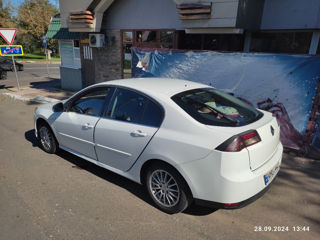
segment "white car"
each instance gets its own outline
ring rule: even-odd
[[[237,208],[245,205],[263,194],[278,173],[282,158],[283,149],[280,139],[280,128],[276,119],[271,113],[255,109],[237,98],[206,85],[183,80],[159,78],[117,80],[101,83],[85,88],[67,100],[53,104],[45,104],[36,108],[34,117],[36,134],[44,151],[54,153],[60,148],[132,180],[145,185],[154,203],[162,210],[168,213],[175,213],[183,211],[192,203],[218,206],[224,208]]]

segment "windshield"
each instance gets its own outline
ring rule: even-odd
[[[183,92],[173,96],[172,100],[176,103],[183,109],[192,117],[198,121],[202,123],[207,125],[228,126],[243,126],[253,122],[261,118],[263,115],[262,113],[246,103],[230,95],[217,90],[212,88],[203,88],[201,89],[196,89]]]

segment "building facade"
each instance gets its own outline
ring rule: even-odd
[[[209,50],[231,52],[264,52],[298,54],[319,54],[320,20],[320,0],[197,0],[60,0],[61,28],[79,35],[78,39],[60,41],[62,64],[61,68],[62,82],[69,80],[68,84],[61,84],[67,88],[74,90],[99,82],[131,76],[131,68],[132,60],[131,47],[163,49]],[[64,75],[69,75],[77,71],[82,73],[77,75],[77,80],[63,79]],[[73,53],[73,66],[67,61]],[[71,44],[73,50],[71,54]]]

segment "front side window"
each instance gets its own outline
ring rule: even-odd
[[[76,113],[89,115],[96,116],[100,116],[102,110],[105,102],[106,97],[108,94],[110,90],[109,88],[101,88],[94,90],[82,96],[76,100],[72,103],[69,109],[69,112],[76,112]]]
[[[152,101],[146,97],[136,92],[125,89],[117,88],[115,92],[112,100],[109,106],[107,111],[106,116],[112,119],[128,122],[142,124],[157,127],[161,124],[163,117],[162,109],[156,104]]]
[[[262,113],[249,105],[238,99],[230,95],[217,90],[212,88],[205,88],[201,89],[196,89],[180,93],[172,97],[172,100],[176,103],[183,109],[192,117],[198,121],[202,123],[207,125],[226,126],[243,126],[253,122],[261,118],[263,115]]]

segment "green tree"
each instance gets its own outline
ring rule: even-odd
[[[0,0],[0,27],[7,28],[15,27],[13,26],[15,25],[12,19],[12,9],[10,5],[4,5],[3,0]]]
[[[17,40],[23,44],[27,52],[33,52],[35,48],[41,48],[42,44],[42,36],[46,34],[52,16],[57,15],[58,11],[55,6],[51,4],[48,0],[26,0],[18,7],[17,16],[17,21],[19,28],[19,36]]]
[[[0,27],[3,28],[14,28],[15,26],[14,19],[13,21],[12,14],[12,9],[11,5],[7,4],[5,5],[3,2],[3,0],[0,0]],[[7,44],[4,39],[3,40],[0,36],[0,45],[4,45]]]

